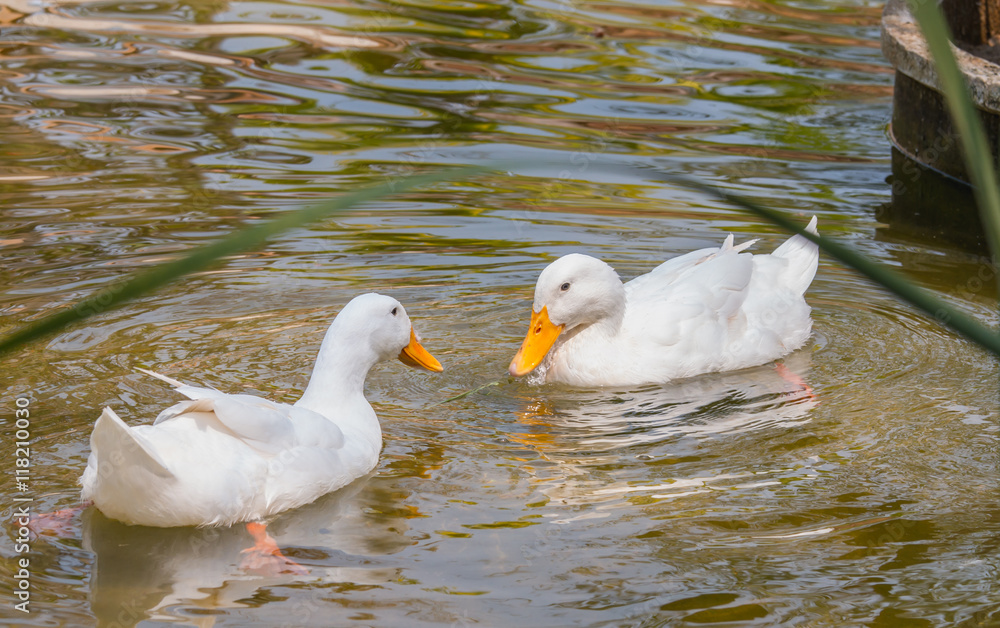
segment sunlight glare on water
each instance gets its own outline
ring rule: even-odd
[[[223,235],[319,198],[445,166],[505,160],[504,172],[398,195],[304,227],[4,358],[3,452],[13,461],[11,418],[19,395],[32,400],[32,508],[43,513],[77,505],[92,424],[107,405],[132,425],[148,422],[179,396],[135,368],[150,368],[183,381],[292,402],[302,393],[323,333],[338,310],[359,292],[385,291],[404,303],[424,344],[446,367],[436,375],[386,363],[372,371],[366,390],[382,422],[385,444],[378,470],[336,493],[277,518],[269,528],[286,554],[308,568],[308,576],[265,576],[239,567],[250,538],[245,529],[160,529],[123,526],[88,508],[65,536],[32,540],[31,614],[16,612],[14,543],[0,549],[0,618],[25,626],[246,625],[654,626],[678,623],[792,626],[995,625],[1000,619],[996,361],[823,256],[808,295],[815,331],[807,346],[782,361],[801,385],[769,365],[635,389],[584,390],[513,380],[505,371],[527,328],[534,282],[546,263],[574,250],[605,258],[627,281],[679,253],[720,243],[728,232],[768,253],[787,237],[773,227],[712,199],[662,183],[653,169],[691,175],[787,212],[889,264],[983,321],[996,325],[994,271],[981,257],[904,238],[874,220],[875,208],[889,200],[891,73],[879,50],[880,3],[868,0],[780,1],[281,2],[0,2],[0,168],[3,334]],[[5,518],[18,493],[5,466]]]

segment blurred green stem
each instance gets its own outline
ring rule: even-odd
[[[451,169],[431,174],[420,175],[365,188],[304,209],[285,213],[273,220],[239,230],[215,243],[197,250],[186,256],[103,290],[72,307],[48,316],[0,340],[0,354],[10,351],[45,335],[53,333],[87,317],[114,309],[123,303],[148,293],[184,275],[202,270],[223,257],[254,248],[284,231],[316,220],[330,213],[421,186],[483,173],[499,166],[495,163],[490,166],[485,165]],[[981,323],[913,284],[905,278],[830,238],[814,236],[781,213],[691,178],[656,172],[653,176],[672,183],[707,193],[771,221],[789,231],[800,234],[818,244],[824,251],[870,278],[947,326],[994,353],[1000,356],[1000,336]],[[606,164],[606,170],[650,176],[650,170]],[[491,383],[453,398],[457,399],[495,383]],[[535,166],[542,167],[549,164],[536,161]]]
[[[278,218],[259,224],[248,226],[174,261],[163,264],[132,278],[105,288],[75,305],[46,316],[0,340],[0,355],[94,315],[112,310],[124,303],[153,291],[183,276],[203,270],[221,258],[260,247],[269,239],[287,230],[313,222],[330,214],[411,189],[444,181],[467,177],[486,172],[491,168],[484,166],[468,166],[427,174],[404,177],[344,194],[336,198],[301,209],[282,213]]]

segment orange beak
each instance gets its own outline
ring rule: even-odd
[[[422,368],[434,372],[442,372],[443,368],[439,361],[432,356],[420,343],[411,326],[411,331],[410,340],[407,346],[403,348],[398,357],[400,361],[409,366]]]
[[[563,329],[564,325],[555,325],[551,322],[547,313],[547,308],[543,307],[539,313],[533,311],[527,335],[509,367],[509,373],[516,377],[522,376],[534,370],[542,361],[554,344],[557,338]]]

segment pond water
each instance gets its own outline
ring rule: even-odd
[[[4,544],[0,548],[0,618],[17,625],[372,626],[645,626],[701,624],[808,626],[1000,625],[1000,490],[996,361],[824,256],[807,297],[814,311],[814,339],[784,362],[811,387],[811,395],[779,376],[773,365],[631,390],[587,391],[513,381],[505,370],[526,329],[535,277],[548,261],[573,250],[603,257],[628,279],[675,255],[720,242],[730,231],[766,253],[786,237],[775,228],[717,201],[640,174],[628,177],[601,165],[617,164],[691,175],[802,218],[817,214],[821,229],[900,271],[982,320],[996,324],[992,267],[976,255],[904,238],[874,221],[876,207],[889,200],[891,72],[878,51],[880,3],[873,0],[508,1],[122,2],[0,0],[0,215],[3,333],[247,224],[337,193],[439,167],[503,158],[523,168],[410,192],[313,224],[3,359]],[[33,539],[27,555],[15,552],[14,498],[30,494],[36,513],[75,506],[93,423],[107,404],[132,425],[147,422],[179,396],[135,368],[148,367],[185,381],[294,402],[304,386],[325,327],[351,297],[374,289],[400,298],[445,372],[431,375],[393,363],[375,368],[366,387],[382,423],[386,444],[377,470],[347,488],[275,520],[269,530],[308,575],[262,576],[239,567],[250,538],[243,528],[159,530],[118,525],[90,509],[73,519],[69,535]],[[27,493],[14,485],[14,413],[20,396],[30,399],[33,464]],[[15,611],[17,558],[30,557],[30,614]]]

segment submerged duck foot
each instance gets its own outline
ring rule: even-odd
[[[79,524],[73,520],[85,509],[92,505],[92,501],[85,501],[79,505],[48,513],[32,514],[27,527],[33,534],[35,538],[42,535],[66,538],[79,536],[78,532]]]
[[[813,401],[818,401],[811,386],[799,375],[790,369],[782,362],[775,363],[775,370],[781,378],[799,388],[795,393],[804,393],[805,397]]]
[[[255,522],[246,524],[247,530],[254,539],[255,543],[253,547],[242,550],[244,557],[239,565],[245,570],[264,575],[275,576],[281,574],[306,575],[309,573],[308,569],[283,555],[275,540],[267,533],[265,524]]]

